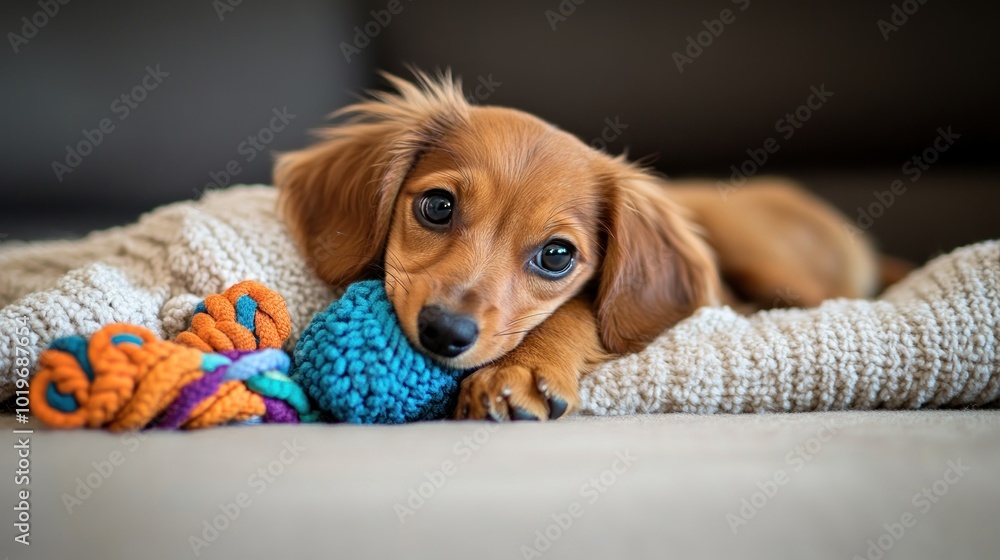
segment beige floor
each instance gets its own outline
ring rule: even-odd
[[[1000,558],[1000,410],[982,411],[871,412],[712,417],[677,415],[571,419],[549,424],[496,425],[442,422],[396,427],[316,426],[263,426],[224,428],[193,433],[154,433],[121,437],[99,432],[35,432],[30,441],[30,547],[14,543],[12,471],[4,474],[0,488],[2,553],[11,559],[98,558],[158,559],[201,558],[604,558],[947,558]],[[3,469],[15,470],[15,423],[7,416],[0,423],[8,441],[0,445]]]

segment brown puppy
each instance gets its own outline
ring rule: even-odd
[[[723,296],[720,271],[736,282],[735,292],[764,307],[784,293],[799,305],[812,305],[829,296],[867,296],[874,284],[873,256],[864,241],[851,239],[836,212],[792,187],[769,181],[743,187],[727,201],[712,185],[668,187],[663,180],[623,160],[591,149],[576,138],[528,114],[507,108],[471,106],[450,74],[434,80],[418,72],[418,85],[388,76],[398,94],[384,93],[338,112],[352,118],[322,132],[324,140],[313,147],[280,156],[275,173],[283,210],[291,229],[321,278],[338,285],[381,274],[403,329],[411,342],[447,365],[477,370],[463,382],[457,418],[556,419],[578,406],[578,376],[614,354],[639,351],[662,332],[703,305],[716,305]]]

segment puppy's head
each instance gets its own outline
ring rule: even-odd
[[[446,364],[462,368],[478,367],[512,350],[524,336],[567,300],[583,292],[593,302],[602,341],[609,352],[634,351],[698,307],[714,300],[717,276],[711,255],[655,178],[622,160],[593,150],[574,137],[530,115],[506,108],[469,106],[458,82],[446,75],[435,81],[420,73],[416,85],[388,76],[399,94],[376,94],[376,98],[344,109],[350,120],[323,132],[324,140],[313,147],[280,156],[275,174],[286,219],[317,273],[330,283],[345,284],[366,276],[384,275],[386,288],[407,338]]]

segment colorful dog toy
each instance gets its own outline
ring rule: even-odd
[[[118,323],[104,327],[87,340],[79,335],[57,339],[39,357],[39,370],[31,382],[31,411],[49,426],[64,428],[103,428],[118,431],[149,427],[194,429],[234,422],[313,422],[320,416],[310,405],[310,395],[333,420],[357,423],[395,423],[442,418],[453,408],[462,372],[442,367],[415,350],[403,334],[380,281],[361,282],[349,287],[345,295],[313,318],[294,351],[295,369],[280,347],[290,334],[291,322],[282,297],[255,281],[245,281],[206,299],[196,307],[190,328],[171,342],[160,340],[146,328]]]
[[[338,420],[354,423],[401,423],[442,418],[454,408],[463,371],[443,367],[413,348],[402,331],[381,280],[359,282],[349,286],[343,296],[314,317],[300,339],[294,353],[295,367],[292,376],[320,406]]]
[[[282,350],[270,349],[248,352],[207,353],[159,339],[147,329],[135,325],[113,324],[100,329],[88,341],[78,336],[60,338],[40,355],[40,369],[32,381],[30,391],[32,412],[47,425],[62,428],[106,428],[112,431],[134,430],[148,427],[193,429],[218,425],[234,421],[309,422],[318,419],[301,388],[287,376],[289,358]]]
[[[165,342],[143,327],[124,324],[111,324],[94,333],[89,341],[78,335],[57,339],[39,357],[39,369],[30,386],[32,412],[49,426],[64,428],[106,428],[113,431],[135,430],[147,427],[196,429],[232,422],[310,422],[319,419],[301,388],[288,377],[290,358],[278,348],[290,331],[290,320],[282,299],[258,282],[247,281],[236,285],[220,295],[212,295],[196,308],[191,329],[179,335],[176,342]]]
[[[221,294],[208,295],[196,308],[188,330],[179,334],[175,342],[207,352],[238,350],[254,350],[260,348],[280,348],[291,332],[291,321],[283,298],[277,293],[256,281],[245,281],[232,286]]]

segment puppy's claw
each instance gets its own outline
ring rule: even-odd
[[[460,419],[479,419],[499,422],[510,421],[542,421],[563,417],[575,408],[577,393],[576,372],[571,369],[560,369],[549,363],[539,364],[528,362],[512,363],[485,367],[475,372],[463,380],[459,402],[463,405],[455,416]]]
[[[545,378],[540,377],[537,382],[538,391],[546,398],[548,411],[548,418],[553,420],[562,417],[566,412],[568,408],[568,404],[564,399],[552,394],[548,390],[548,383]]]
[[[503,416],[497,409],[489,395],[485,393],[483,393],[480,398],[483,408],[486,413],[486,419],[495,422],[503,422]],[[498,397],[497,401],[502,403],[503,399]]]
[[[566,401],[556,396],[547,396],[547,399],[549,411],[549,418],[554,420],[562,417],[568,409],[568,405]]]
[[[515,421],[539,421],[538,417],[524,409],[519,407],[513,406],[511,408],[511,419]]]

